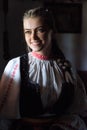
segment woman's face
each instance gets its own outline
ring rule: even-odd
[[[52,30],[49,29],[48,26],[45,25],[44,20],[40,17],[35,17],[31,18],[28,18],[24,19],[23,25],[24,29],[24,33],[26,42],[27,44],[32,50],[33,51],[43,55],[49,55],[50,53],[51,48]]]

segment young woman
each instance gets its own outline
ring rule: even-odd
[[[79,77],[73,74],[71,65],[69,61],[68,62],[59,48],[58,48],[55,35],[55,27],[54,20],[50,11],[44,8],[40,7],[39,7],[25,12],[23,18],[23,25],[25,40],[27,44],[28,50],[28,52],[22,56],[20,56],[9,61],[6,67],[2,76],[0,87],[0,117],[3,118],[13,118],[17,119],[24,118],[36,118],[51,117],[49,118],[55,117],[59,120],[60,118],[60,124],[58,121],[57,124],[60,128],[70,130],[74,129],[78,130],[82,129],[83,130],[87,129],[82,119],[78,116],[76,115],[83,115],[84,111],[86,113],[87,106],[86,99],[86,94],[84,86]]]

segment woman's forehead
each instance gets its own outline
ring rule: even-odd
[[[24,24],[23,22],[24,27],[32,29],[33,28],[35,28],[39,26],[46,26],[45,23],[44,19],[41,17],[29,17],[31,18],[24,19]]]

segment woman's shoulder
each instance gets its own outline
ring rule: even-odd
[[[57,63],[60,69],[61,70],[66,81],[67,82],[72,82],[73,84],[75,76],[74,73],[74,68],[71,62],[69,62],[71,61],[65,58],[58,58],[57,61]]]
[[[20,61],[20,56],[18,57],[16,57],[9,60],[6,65],[5,70],[9,70],[16,65],[18,65],[19,67]]]
[[[12,64],[18,62],[19,62],[20,58],[20,56],[16,57],[15,57],[9,60],[7,64]]]
[[[4,71],[8,72],[14,70],[12,69],[16,70],[14,69],[20,69],[20,59],[23,57],[28,56],[26,54],[22,54],[22,55],[15,57],[9,60],[6,65]]]
[[[63,72],[68,71],[70,72],[71,71],[73,66],[72,66],[71,62],[67,59],[66,58],[62,58],[58,57],[57,59],[57,63],[59,67]]]
[[[23,57],[27,56],[27,54],[22,54],[22,55],[15,57],[14,57],[8,61],[6,67],[9,66],[14,66],[16,64],[20,65],[20,59]]]

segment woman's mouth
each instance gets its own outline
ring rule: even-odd
[[[40,45],[40,42],[32,42],[32,45],[36,46]]]

